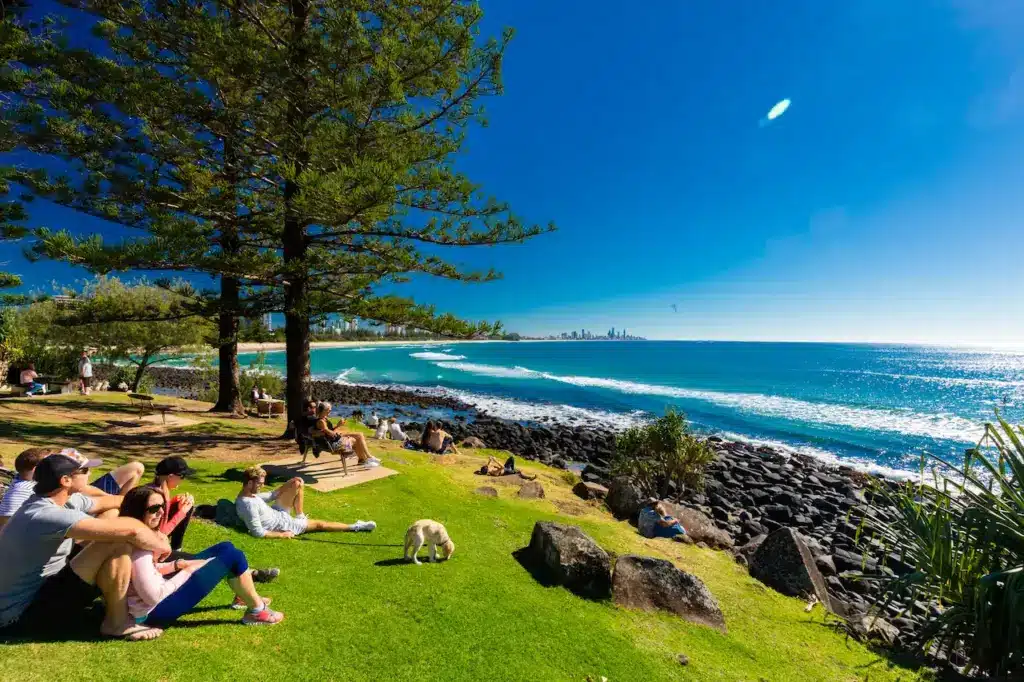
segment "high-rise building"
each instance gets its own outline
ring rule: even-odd
[[[262,324],[265,330],[269,331],[273,331],[273,318],[272,313],[267,312],[262,317]]]

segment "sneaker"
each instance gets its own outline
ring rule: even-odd
[[[272,568],[260,569],[253,569],[252,576],[254,582],[261,583],[269,583],[276,579],[280,574],[280,569],[276,567],[270,567]]]
[[[245,610],[248,608],[244,601],[237,594],[235,598],[229,607],[236,610]],[[270,598],[263,598],[264,606],[269,606],[273,600]]]
[[[265,607],[261,610],[254,613],[248,610],[241,620],[244,625],[272,625],[281,622],[284,618],[284,613],[277,612]]]
[[[351,530],[353,532],[369,532],[373,531],[376,527],[376,523],[372,521],[366,521],[358,520],[352,525]]]
[[[381,461],[374,457],[370,457],[363,463],[368,467],[377,467],[381,466]]]
[[[298,514],[293,518],[300,520],[308,520],[308,516],[304,513],[300,513],[302,514]]]

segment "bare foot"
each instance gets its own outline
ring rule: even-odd
[[[100,631],[102,635],[109,637],[123,639],[127,641],[143,641],[156,639],[163,634],[163,630],[158,628],[149,627],[139,624],[133,624],[121,629],[110,629],[101,626]]]

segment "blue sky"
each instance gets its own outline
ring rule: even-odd
[[[622,3],[603,1],[483,0],[488,31],[511,25],[518,31],[505,63],[506,95],[487,103],[491,126],[473,133],[458,165],[528,221],[555,221],[560,230],[523,245],[452,254],[458,262],[502,269],[505,279],[485,286],[419,281],[410,293],[441,308],[473,318],[502,319],[511,330],[545,334],[583,327],[603,331],[612,326],[654,338],[1024,343],[1021,253],[1024,207],[1024,14],[1015,0],[863,0],[859,2],[672,0],[624,10]],[[15,249],[0,253],[34,285],[72,274],[50,263],[21,268]],[[37,222],[86,231],[103,227],[68,213],[39,209]],[[768,126],[758,121],[781,98],[792,98],[790,111]]]

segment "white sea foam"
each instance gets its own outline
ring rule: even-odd
[[[875,376],[904,381],[917,381],[940,384],[945,387],[963,386],[1008,389],[1017,389],[1024,388],[1024,380],[1012,380],[981,378],[959,377],[945,377],[939,376],[880,372],[867,370],[824,370],[830,372]]]
[[[411,353],[410,357],[424,360],[439,361],[456,361],[465,359],[467,357],[463,355],[453,355],[443,352],[431,352],[426,352]]]
[[[494,365],[460,362],[451,362],[445,361],[433,363],[437,366],[446,369],[453,369],[479,375],[501,378],[520,378],[529,379],[538,378],[542,376],[541,374],[525,368],[519,367],[509,367]]]
[[[347,384],[352,383],[351,379],[351,375],[356,371],[356,367],[350,367],[340,372],[335,376],[333,380],[338,383]]]
[[[437,366],[488,376],[523,379],[545,379],[582,387],[589,387],[616,391],[624,393],[660,396],[705,402],[748,413],[810,423],[817,423],[863,430],[883,431],[918,437],[941,439],[967,443],[975,443],[983,432],[983,425],[959,416],[947,414],[921,414],[908,409],[863,408],[831,403],[818,403],[792,398],[752,393],[737,393],[683,388],[604,378],[580,376],[563,376],[536,371],[521,367],[508,367],[455,362],[440,362]]]

